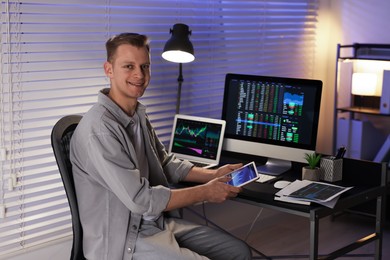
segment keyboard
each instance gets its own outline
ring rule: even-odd
[[[194,163],[194,166],[203,168],[204,167],[209,166],[209,164],[207,163],[198,162],[190,161],[193,165]]]
[[[272,175],[262,174],[261,173],[259,174],[260,176],[256,181],[256,182],[263,183],[264,183],[273,179],[277,177]]]

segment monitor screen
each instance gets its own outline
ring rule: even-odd
[[[316,145],[322,86],[322,82],[318,80],[261,76],[256,75],[226,74],[222,115],[222,119],[226,121],[224,144],[224,150],[267,157],[269,160],[266,165],[257,169],[261,172],[277,175],[283,172],[291,165],[291,161],[304,162],[304,154],[315,152]]]

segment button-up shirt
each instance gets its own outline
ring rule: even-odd
[[[177,160],[173,155],[168,155],[164,146],[159,140],[146,115],[145,106],[138,102],[136,112],[139,118],[145,145],[145,152],[150,170],[141,173],[132,140],[138,136],[131,136],[131,118],[107,96],[109,89],[103,89],[98,96],[98,102],[85,114],[75,130],[71,140],[70,157],[72,164],[81,223],[83,230],[83,250],[87,259],[105,259],[109,260],[124,259],[131,259],[141,222],[149,216],[160,216],[166,207],[171,194],[167,183],[177,183],[185,178],[193,165],[189,162]]]

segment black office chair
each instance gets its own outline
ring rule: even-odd
[[[79,216],[78,204],[77,202],[71,163],[69,157],[69,147],[71,138],[75,129],[82,117],[78,115],[71,115],[61,118],[54,126],[51,135],[51,142],[53,150],[66,193],[68,200],[72,217],[73,239],[73,243],[70,260],[80,260],[85,259],[82,247],[82,241],[83,233]]]

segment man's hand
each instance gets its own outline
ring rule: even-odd
[[[193,167],[184,181],[190,181],[204,183],[204,184],[192,187],[171,190],[171,197],[165,210],[167,211],[195,204],[196,203],[205,201],[215,203],[221,203],[229,198],[236,197],[241,190],[241,188],[232,186],[226,183],[232,178],[225,175],[242,166],[242,162],[237,164],[227,164],[215,170]]]
[[[224,165],[217,169],[215,173],[215,177],[218,177],[223,176],[234,170],[239,168],[243,166],[243,164],[242,163],[238,163],[236,164],[228,164]]]
[[[223,176],[234,170],[243,166],[242,162],[236,164],[227,164],[217,169],[208,169],[196,167],[193,167],[188,174],[184,180],[185,181],[191,182],[206,183],[213,179]]]
[[[209,202],[218,203],[224,202],[227,199],[232,197],[236,197],[237,195],[241,190],[241,188],[232,186],[228,184],[225,183],[231,179],[231,178],[226,176],[222,176],[214,179],[203,185],[204,189],[205,201]]]

